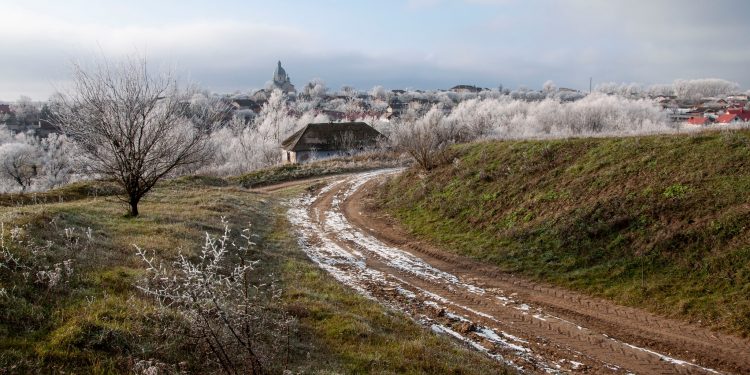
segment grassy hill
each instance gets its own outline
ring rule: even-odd
[[[145,365],[158,367],[160,373],[218,373],[222,371],[201,344],[181,333],[185,328],[178,315],[158,306],[155,301],[137,288],[143,281],[147,266],[136,255],[136,244],[168,265],[181,254],[195,261],[206,233],[221,235],[223,216],[234,230],[232,240],[238,242],[240,230],[251,222],[253,241],[257,243],[256,270],[260,275],[275,275],[283,292],[280,305],[273,307],[294,318],[290,340],[281,350],[280,360],[265,368],[271,373],[279,373],[285,368],[304,373],[505,373],[505,369],[486,356],[456,345],[448,338],[437,336],[401,314],[385,308],[342,286],[306,258],[285,218],[284,195],[302,193],[304,186],[273,195],[254,193],[230,181],[215,178],[187,177],[161,183],[143,202],[139,218],[126,217],[126,207],[111,195],[117,191],[105,183],[83,183],[44,194],[1,197],[2,249],[0,256],[0,373],[132,373]],[[11,257],[23,264],[19,268]],[[268,175],[271,180],[282,179]]]
[[[750,335],[750,151],[750,131],[731,131],[694,134],[619,138],[530,141],[498,141],[456,146],[454,161],[428,173],[410,170],[384,184],[376,194],[381,206],[413,233],[453,251],[495,264],[505,270],[671,316],[693,321],[745,336]]]

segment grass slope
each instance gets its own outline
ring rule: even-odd
[[[135,257],[134,243],[169,262],[181,252],[189,256],[198,253],[205,231],[218,236],[222,231],[221,217],[226,217],[237,234],[247,223],[251,223],[262,261],[259,265],[261,272],[277,274],[284,290],[284,308],[299,320],[291,344],[289,369],[306,373],[505,373],[503,367],[483,355],[463,348],[422,328],[403,315],[390,311],[342,286],[308,261],[300,250],[285,218],[285,210],[279,197],[255,194],[216,178],[188,177],[163,183],[141,203],[142,217],[125,217],[126,207],[111,197],[92,197],[91,188],[82,184],[49,193],[52,203],[30,200],[31,205],[19,206],[19,199],[13,199],[10,207],[0,207],[5,244],[9,239],[9,228],[19,224],[35,243],[42,245],[48,240],[54,243],[45,261],[52,264],[72,257],[74,274],[53,288],[40,285],[7,268],[0,267],[0,302],[0,373],[131,373],[137,360],[154,360],[166,365],[166,372],[210,373],[219,372],[187,342],[173,334],[165,341],[156,305],[134,287],[144,273],[144,264]],[[91,242],[84,246],[74,245],[63,229],[75,227],[79,238],[85,237],[85,228],[91,228]]]
[[[493,263],[506,270],[671,316],[686,319],[745,336],[750,334],[750,154],[750,131],[732,131],[695,134],[620,138],[490,142],[457,146],[455,162],[426,174],[411,170],[384,184],[377,194],[380,205],[415,234],[459,253]]]

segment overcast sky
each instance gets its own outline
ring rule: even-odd
[[[138,53],[146,56],[150,63],[175,67],[181,75],[215,92],[245,91],[262,87],[271,78],[277,59],[281,61],[298,89],[312,78],[321,78],[334,90],[347,83],[363,90],[380,84],[388,88],[447,88],[457,84],[539,88],[549,78],[564,87],[587,89],[590,76],[597,82],[667,83],[679,78],[725,78],[750,88],[750,21],[750,0],[371,0],[260,1],[238,0],[168,0],[84,1],[0,0],[0,100],[14,100],[23,94],[45,100],[69,75],[70,62]]]

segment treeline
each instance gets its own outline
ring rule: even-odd
[[[366,94],[346,85],[337,92],[330,91],[322,80],[317,79],[304,86],[299,94],[288,94],[269,89],[253,95],[263,105],[258,113],[248,109],[229,109],[228,104],[234,98],[249,95],[221,96],[196,89],[185,105],[198,110],[221,103],[227,105],[220,121],[205,129],[208,155],[203,161],[172,170],[171,175],[196,173],[219,176],[238,175],[280,163],[280,143],[295,131],[312,122],[342,121],[342,119],[329,117],[329,113],[344,113],[346,119],[368,122],[391,139],[391,146],[412,154],[415,140],[420,140],[421,153],[428,158],[453,143],[485,138],[525,138],[636,134],[672,131],[674,125],[667,120],[666,112],[648,97],[663,95],[691,98],[737,94],[738,84],[718,79],[678,80],[669,85],[600,84],[592,95],[561,88],[548,80],[539,91],[522,88],[511,90],[501,87],[473,92],[387,90],[378,85]],[[45,190],[77,180],[102,177],[90,170],[79,143],[60,133],[41,138],[29,133],[12,134],[3,130],[0,134],[0,192]],[[44,117],[54,123],[57,95],[43,105],[24,97],[12,106],[16,117],[26,119]]]

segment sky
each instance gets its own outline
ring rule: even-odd
[[[125,1],[91,0],[0,0],[0,100],[13,101],[23,94],[42,101],[69,80],[72,62],[87,63],[136,55],[146,58],[151,65],[178,72],[179,76],[216,93],[246,92],[263,87],[271,78],[278,59],[299,89],[313,78],[323,79],[332,90],[348,84],[365,91],[378,84],[391,89],[438,89],[466,83],[494,89],[500,85],[512,89],[522,86],[539,89],[549,79],[559,86],[587,90],[590,76],[596,82],[669,83],[676,79],[721,78],[739,83],[744,89],[750,88],[750,21],[750,0],[319,0],[312,1],[274,0],[129,0]]]

